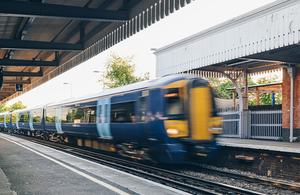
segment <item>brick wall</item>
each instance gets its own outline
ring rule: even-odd
[[[291,82],[289,74],[288,74],[286,69],[284,67],[283,72],[282,93],[282,121],[283,141],[289,141],[289,137],[290,117],[290,82]],[[300,126],[300,68],[299,65],[296,69],[296,76],[294,80],[294,118],[293,122],[294,132],[294,137],[298,137],[297,141],[300,141],[300,130],[299,132]]]

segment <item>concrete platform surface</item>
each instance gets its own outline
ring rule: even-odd
[[[147,195],[154,194],[188,194],[186,193],[166,186],[114,169],[59,151],[12,136],[0,133],[0,195],[33,194],[64,194],[68,195],[87,194],[105,194],[109,195],[114,194],[143,194]]]
[[[277,151],[291,153],[300,153],[300,142],[291,142],[293,143],[287,142],[276,141],[262,140],[247,139],[231,138],[217,138],[217,143],[222,146],[239,147],[243,148],[260,149],[264,150]]]

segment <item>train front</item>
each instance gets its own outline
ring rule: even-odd
[[[164,89],[165,108],[166,120],[164,120],[165,131],[174,144],[178,146],[178,151],[172,151],[176,153],[173,157],[172,161],[175,163],[184,160],[199,162],[205,162],[213,159],[218,149],[215,138],[218,135],[222,133],[222,117],[217,117],[213,93],[209,83],[203,79],[199,78],[200,79],[193,79],[181,80],[168,85]]]

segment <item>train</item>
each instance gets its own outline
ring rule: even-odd
[[[208,82],[203,78],[185,74],[170,75],[103,91],[96,94],[78,98],[74,98],[31,108],[0,113],[0,130],[14,132],[56,142],[67,143],[115,153],[127,157],[142,160],[150,160],[162,163],[183,163],[189,161],[201,162],[214,158],[218,150],[215,138],[222,133],[222,118],[217,116],[213,92]]]

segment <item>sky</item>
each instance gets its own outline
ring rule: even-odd
[[[102,91],[102,84],[97,81],[101,79],[101,71],[105,70],[104,65],[109,55],[113,52],[121,56],[135,55],[134,63],[136,64],[136,75],[140,75],[148,71],[152,79],[155,78],[155,73],[156,59],[151,48],[160,48],[209,28],[225,21],[233,18],[274,1],[274,0],[197,0],[156,23],[125,40],[76,67],[38,87],[8,102],[7,105],[10,105],[18,101],[22,101],[25,106],[32,107],[66,99],[73,97],[78,97],[96,93]],[[94,73],[98,70],[100,73]]]

